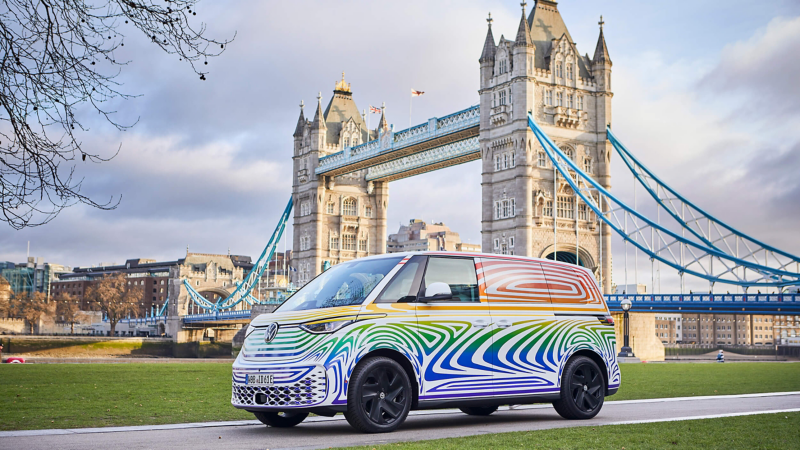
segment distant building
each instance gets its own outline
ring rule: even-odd
[[[450,230],[451,229],[442,223],[429,224],[419,219],[412,219],[407,226],[402,224],[397,233],[389,235],[387,242],[387,253],[393,253],[415,251],[455,251],[480,252],[481,246],[477,244],[468,244],[462,243],[459,234]]]
[[[59,264],[47,263],[40,263],[38,258],[28,257],[27,262],[18,264],[11,262],[4,262],[0,263],[0,275],[7,280],[14,294],[22,293],[29,294],[36,292],[44,293],[48,298],[51,294],[51,285],[57,278],[60,274],[70,272],[71,268]]]
[[[262,275],[256,289],[250,294],[262,301],[282,301],[287,297],[288,291],[292,288],[289,273],[293,270],[291,269],[292,259],[292,251],[288,249],[285,253],[281,252],[276,252],[272,259],[269,261],[268,268]]]
[[[616,285],[614,294],[621,295],[625,294],[628,295],[641,295],[647,293],[646,285],[642,284],[630,284],[626,285]]]
[[[81,303],[81,309],[86,310],[94,309],[86,297],[86,292],[91,285],[103,277],[122,273],[126,276],[128,288],[142,288],[142,298],[140,304],[140,316],[151,315],[160,310],[168,298],[171,274],[169,269],[183,267],[186,271],[199,274],[211,284],[220,284],[225,288],[232,288],[235,279],[241,279],[241,273],[249,271],[253,266],[250,256],[228,255],[212,255],[192,253],[187,252],[187,256],[178,260],[158,262],[152,259],[130,259],[123,265],[84,267],[75,268],[72,272],[63,274],[53,284],[52,295],[58,295],[66,293],[76,297]],[[215,301],[220,297],[222,292],[205,291],[200,294],[210,301]],[[207,273],[208,266],[213,266],[213,273]],[[217,283],[217,279],[231,280]]]

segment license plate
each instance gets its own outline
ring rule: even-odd
[[[273,385],[274,381],[274,374],[251,374],[247,376],[247,385]]]

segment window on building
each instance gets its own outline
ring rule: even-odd
[[[554,75],[558,78],[562,78],[563,76],[563,67],[561,62],[557,62],[555,67],[556,71],[556,75]]]
[[[507,91],[503,90],[499,92],[499,105],[505,105],[506,103],[506,92]]]
[[[350,145],[350,139],[346,137],[344,140],[344,147],[349,147]]]
[[[351,234],[345,234],[343,235],[342,236],[342,249],[345,250],[350,250],[355,251],[356,249],[356,236]]]
[[[509,155],[510,167],[512,167],[512,168],[516,166],[515,161],[515,152],[513,151],[511,151]]]
[[[559,218],[574,219],[574,198],[570,196],[559,196],[557,204],[557,213]]]
[[[579,220],[588,220],[588,207],[589,206],[584,203],[580,203],[578,206],[578,216]]]
[[[546,92],[545,90],[545,95],[546,105],[551,106],[553,105],[553,93],[551,90],[547,90]]]
[[[495,159],[496,167],[496,169],[497,171],[502,170],[502,161],[501,156],[497,155]]]
[[[509,166],[509,156],[507,153],[503,155],[503,169],[507,169]]]
[[[563,92],[557,92],[556,95],[556,106],[560,106],[559,107],[563,106],[563,99],[564,95]]]
[[[567,79],[572,80],[573,78],[573,65],[568,63],[566,66]]]
[[[573,108],[573,101],[574,97],[572,94],[568,94],[567,97],[567,107],[571,109]]]
[[[369,218],[371,218],[373,215],[372,207],[370,206],[366,206],[365,209],[365,216]]]
[[[513,198],[509,200],[510,204],[510,216],[512,216],[512,217],[516,215],[515,206],[515,199]]]
[[[359,249],[358,250],[362,252],[367,252],[367,240],[365,239],[360,239],[358,242]]]
[[[338,236],[331,236],[330,239],[330,249],[333,250],[338,250],[339,248],[339,240]]]
[[[497,250],[499,249],[500,244],[500,240],[498,239],[494,239],[494,249]]]
[[[514,247],[515,243],[515,239],[512,235],[509,239],[509,247],[512,248]]]
[[[507,255],[508,253],[508,247],[507,243],[503,242],[501,245],[500,253],[504,255]]]
[[[564,152],[568,159],[573,160],[574,160],[574,152],[571,148],[567,147],[564,150]]]
[[[502,203],[502,217],[509,217],[510,213],[509,208],[509,201],[507,200],[503,200]]]
[[[583,168],[584,172],[589,173],[593,172],[592,171],[592,162],[590,158],[584,158],[584,166]]]
[[[326,213],[329,214],[334,214],[335,212],[335,204],[332,202],[328,202],[326,205]]]
[[[582,95],[578,95],[577,98],[577,109],[579,110],[583,110],[584,106],[584,99]]]
[[[357,214],[356,200],[352,197],[344,200],[342,204],[342,214],[346,216],[356,216]]]
[[[495,205],[495,219],[497,219],[501,218],[502,214],[501,213],[501,204],[500,202],[496,202]]]
[[[306,201],[302,202],[301,201],[301,206],[300,210],[301,216],[305,216],[310,214],[310,202]]]
[[[538,152],[538,167],[542,168],[546,167],[547,156],[546,156],[545,152]]]
[[[552,217],[553,213],[553,207],[552,200],[547,200],[545,203],[543,210],[543,216],[545,216]]]

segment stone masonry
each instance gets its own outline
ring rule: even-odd
[[[610,145],[606,140],[605,128],[611,121],[611,62],[601,26],[594,56],[580,55],[553,1],[539,0],[526,20],[525,2],[515,40],[509,40],[502,36],[496,45],[491,28],[491,18],[480,62],[480,100],[481,110],[480,141],[482,156],[482,244],[483,252],[554,258],[575,263],[576,250],[578,263],[593,270],[598,279],[611,280],[610,229],[601,227],[591,209],[580,201],[561,176],[554,182],[554,167],[527,125],[527,114],[531,110],[536,121],[567,155],[606,188],[610,187]],[[610,282],[601,281],[605,292],[610,292]]]

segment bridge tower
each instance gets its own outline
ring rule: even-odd
[[[554,168],[527,125],[527,115],[529,110],[548,135],[586,171],[606,187],[610,187],[610,164],[611,146],[606,139],[605,126],[611,122],[611,63],[601,27],[594,57],[580,54],[559,12],[555,1],[538,0],[527,18],[523,0],[521,17],[515,39],[509,40],[502,36],[497,44],[493,37],[491,16],[487,19],[489,26],[480,60],[480,142],[482,162],[482,248],[484,252],[541,257],[579,263],[594,270],[599,280],[602,275],[604,290],[609,294],[611,275],[610,230],[600,225],[590,208],[580,202],[564,180],[555,179]]]
[[[388,182],[366,180],[366,169],[334,177],[315,175],[315,169],[326,156],[343,150],[347,154],[352,147],[374,140],[389,130],[384,108],[377,129],[369,130],[352,97],[351,85],[345,81],[343,73],[324,112],[322,108],[322,96],[320,92],[313,120],[305,119],[302,105],[294,136],[293,177],[293,199],[294,203],[293,244],[296,273],[291,281],[301,286],[320,273],[327,264],[333,265],[353,259],[386,252],[388,192]]]

